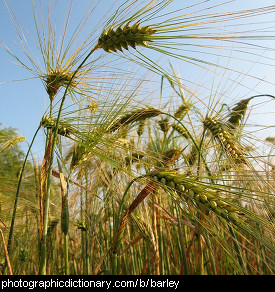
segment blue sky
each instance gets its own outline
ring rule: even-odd
[[[10,62],[11,57],[0,47],[0,105],[0,122],[3,127],[12,127],[17,129],[19,134],[24,135],[29,143],[48,105],[48,99],[43,86],[40,80],[15,81],[31,77],[31,75],[23,69]],[[269,94],[275,94],[275,67],[263,65],[252,68],[250,72],[260,77],[265,79],[268,83],[254,81],[256,84],[249,84],[253,89],[257,84],[257,91]],[[1,0],[0,5],[0,17],[2,25],[0,27],[0,40],[4,42],[7,46],[17,50],[14,41],[18,41],[16,33],[14,29],[4,2],[6,1]],[[35,32],[31,2],[30,0],[10,0],[9,2],[13,8],[18,19],[20,18],[31,35],[35,36]],[[257,123],[262,124],[275,125],[275,102],[270,102],[268,98],[265,98],[263,103],[256,107],[257,115],[256,113],[255,118],[259,117]],[[246,9],[250,7],[254,7],[274,5],[274,1],[265,0],[259,1],[240,0],[231,3],[229,7],[236,9]],[[71,24],[77,23],[90,4],[92,0],[80,0],[74,2],[73,12],[71,18]],[[98,21],[97,16],[103,14],[110,6],[110,0],[101,0],[98,11],[89,22],[91,25]],[[64,24],[64,11],[70,1],[66,0],[58,1],[58,8],[61,13],[57,18],[57,26]],[[42,145],[44,140],[42,131],[33,147],[33,154],[40,156],[43,151]],[[174,4],[176,8],[180,8],[184,5],[201,1],[178,1]],[[274,49],[271,53],[266,52],[269,57],[275,59],[274,51],[275,45],[274,41],[267,44]],[[274,14],[268,16],[275,35],[275,23],[273,22],[275,18]],[[189,74],[193,76],[196,74],[195,68],[193,72],[184,70],[182,74]],[[226,1],[209,1],[211,4],[220,3]],[[48,14],[45,8],[43,15]],[[250,68],[240,68],[246,71]],[[21,145],[26,150],[26,145]],[[49,1],[43,0],[43,4]],[[266,17],[263,21],[269,21]],[[18,49],[16,53],[20,55]],[[239,66],[237,61],[236,66]]]

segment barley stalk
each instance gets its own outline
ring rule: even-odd
[[[54,128],[51,149],[51,153],[49,161],[47,177],[46,185],[46,187],[45,213],[43,233],[42,239],[41,254],[40,268],[39,269],[41,274],[45,275],[46,274],[47,252],[46,241],[47,243],[47,232],[46,234],[48,221],[49,203],[49,197],[51,182],[52,170],[54,151],[56,143],[57,135],[61,114],[69,88],[72,83],[74,78],[79,70],[81,69],[88,59],[98,48],[96,45],[84,58],[83,60],[74,72],[71,77],[67,84],[59,107],[58,114],[56,121],[55,130]]]
[[[2,230],[3,229],[0,229],[0,233],[4,249],[5,257],[7,265],[9,272],[10,275],[14,275],[13,274],[10,261],[9,256],[8,250],[6,245],[4,236]]]
[[[49,164],[50,157],[51,153],[52,139],[52,133],[49,138],[48,146],[47,146],[43,159],[40,172],[40,186],[39,199],[40,223],[39,228],[40,226],[40,240],[42,240],[44,229],[45,211],[46,195],[47,183],[47,179]]]
[[[150,193],[154,191],[156,184],[155,182],[150,182],[138,195],[131,204],[126,211],[123,216],[120,222],[117,230],[113,240],[112,249],[114,254],[116,254],[119,246],[121,242],[124,232],[126,225],[128,219],[131,214],[138,206]]]

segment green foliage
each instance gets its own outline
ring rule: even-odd
[[[206,58],[221,53],[221,58],[226,57],[228,41],[239,46],[236,51],[250,58],[265,49],[256,41],[263,38],[272,39],[268,29],[254,27],[249,30],[248,26],[252,24],[251,17],[274,13],[275,6],[214,14],[216,6],[207,7],[209,1],[200,1],[192,6],[169,11],[170,0],[145,3],[140,8],[140,0],[119,6],[90,36],[71,52],[73,46],[86,22],[77,26],[67,44],[65,43],[69,15],[58,47],[56,31],[51,14],[53,7],[50,0],[48,21],[40,21],[33,1],[33,13],[42,67],[25,44],[25,36],[10,6],[8,7],[27,61],[22,60],[4,46],[5,50],[21,65],[42,81],[50,105],[41,119],[37,132],[42,130],[45,134],[45,151],[42,161],[32,165],[29,161],[22,170],[23,160],[27,158],[17,143],[24,140],[12,129],[0,129],[0,146],[1,220],[10,223],[8,251],[13,269],[17,274],[158,274],[240,274],[274,274],[274,161],[274,137],[269,137],[264,140],[251,135],[248,126],[249,113],[253,113],[252,100],[263,95],[247,96],[230,105],[227,93],[220,92],[222,82],[231,82],[230,86],[239,89],[239,77],[245,77],[233,67],[218,64]],[[211,87],[200,79],[187,85],[186,77],[189,72],[185,65],[197,65],[205,72],[211,72]],[[170,60],[168,69],[156,61],[157,54],[184,63],[184,79],[177,74]],[[229,30],[223,35],[222,24]],[[230,57],[236,52],[230,46]],[[249,150],[250,145],[254,145],[257,151]],[[198,9],[192,12],[185,12],[188,8]],[[217,41],[226,41],[220,48]],[[238,74],[233,82],[233,73]],[[48,23],[47,34],[44,23]],[[231,109],[229,114],[224,105]]]
[[[11,128],[0,129],[0,176],[4,177],[17,178],[20,172],[25,154],[17,143],[16,139],[18,136],[15,129]],[[30,163],[27,168],[30,169]],[[9,147],[6,146],[9,145]]]

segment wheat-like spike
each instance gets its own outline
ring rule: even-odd
[[[118,50],[122,52],[125,48],[127,51],[130,46],[136,50],[136,46],[148,46],[147,42],[151,40],[151,35],[156,32],[148,26],[141,27],[138,22],[130,26],[130,23],[127,23],[124,27],[120,26],[115,30],[112,26],[107,30],[102,33],[98,40],[98,48],[101,48],[110,53]]]
[[[25,137],[21,136],[20,136],[13,138],[9,140],[4,143],[0,143],[0,152],[2,152],[3,151],[11,148],[18,143],[22,142],[26,140]]]
[[[85,222],[81,220],[77,220],[77,223],[75,225],[77,228],[78,229],[85,232],[87,231],[87,226]]]
[[[248,99],[244,99],[237,103],[235,107],[232,109],[229,115],[227,122],[230,128],[235,129],[240,125],[241,121],[243,118],[247,109],[249,102],[252,98],[246,98]]]
[[[143,133],[145,128],[145,120],[141,120],[143,121],[140,121],[138,126],[137,133],[139,137],[142,136]]]
[[[89,155],[90,151],[87,150],[86,147],[83,146],[79,144],[78,144],[74,147],[73,152],[70,167],[71,171],[72,170],[76,167],[81,163],[86,160],[88,155]]]
[[[140,216],[138,216],[133,213],[132,213],[130,217],[131,222],[133,226],[137,228],[138,232],[141,236],[146,242],[147,243],[151,246],[153,245],[153,241],[154,239],[152,237],[153,234],[151,234],[149,227],[143,220]]]
[[[93,113],[97,112],[98,108],[98,104],[94,101],[93,101],[91,102],[90,102],[87,108],[90,110],[91,114],[95,114]]]
[[[247,110],[249,102],[253,99],[259,97],[270,97],[274,99],[275,99],[275,96],[268,94],[259,94],[261,95],[256,95],[243,100],[239,101],[231,111],[228,118],[227,122],[228,126],[234,130],[239,126]]]
[[[197,184],[189,179],[187,179],[185,175],[180,175],[173,172],[162,171],[157,173],[153,173],[152,176],[155,181],[159,182],[164,185],[174,189],[178,192],[180,196],[183,196],[185,200],[191,200],[199,205],[202,205],[211,210],[216,214],[229,221],[236,225],[241,225],[241,220],[235,215],[243,215],[235,206],[228,204],[225,200],[218,196],[216,191],[204,186]]]
[[[145,154],[144,154],[133,152],[130,156],[126,156],[125,159],[126,165],[127,165],[138,162],[140,160],[144,157]]]
[[[240,163],[247,163],[243,152],[240,147],[234,140],[231,133],[227,130],[227,126],[221,122],[215,119],[210,117],[206,117],[204,121],[204,126],[207,130],[208,128],[212,134],[219,142],[225,150],[229,155],[232,158],[237,162]]]
[[[175,162],[179,157],[182,153],[184,151],[176,148],[171,148],[162,153],[162,158],[161,162],[164,167],[168,167],[169,165],[173,165]]]
[[[113,239],[112,250],[114,254],[116,254],[119,247],[121,243],[123,236],[127,221],[131,211],[127,210],[124,215],[121,221],[120,222],[118,229]]]
[[[170,127],[168,118],[162,118],[162,119],[158,121],[158,123],[162,132],[165,134],[168,132]]]
[[[50,236],[52,234],[56,227],[59,221],[59,219],[52,219],[54,220],[50,220],[47,230],[47,235]]]
[[[186,113],[189,109],[190,110],[191,105],[188,103],[184,104],[183,104],[179,106],[179,107],[174,114],[174,117],[177,118],[181,118],[185,112]]]
[[[64,234],[68,234],[69,228],[69,213],[68,202],[65,196],[62,197],[62,201],[61,218],[61,229]]]
[[[56,119],[47,116],[43,116],[41,120],[40,125],[41,126],[45,128],[55,130],[56,120]],[[62,136],[66,137],[70,137],[73,131],[72,129],[69,129],[63,125],[65,124],[61,122],[63,121],[60,121],[58,127],[58,129],[57,133]]]
[[[188,162],[189,166],[193,166],[198,157],[199,153],[197,149],[193,144],[192,147],[189,153],[187,154],[186,159]]]
[[[270,97],[274,99],[275,99],[275,96],[268,94],[259,94],[261,95],[256,95],[246,99],[239,101],[231,111],[228,118],[227,122],[228,126],[234,130],[239,126],[247,110],[249,102],[253,99],[259,97]]]
[[[275,137],[268,137],[264,140],[275,145]]]
[[[187,139],[191,138],[190,137],[189,134],[184,128],[177,124],[172,124],[172,128],[176,131],[182,136]]]
[[[121,127],[131,124],[135,123],[136,122],[140,122],[150,118],[155,117],[161,114],[162,112],[158,109],[151,107],[145,107],[147,108],[139,109],[137,110],[126,114],[126,115],[123,116],[110,127],[108,131],[111,132],[115,131]]]
[[[54,70],[50,72],[45,76],[44,81],[46,85],[46,90],[48,94],[50,99],[53,100],[55,97],[58,91],[62,86],[65,87],[69,83],[72,76],[73,76],[73,72],[61,72],[57,70]],[[71,83],[71,87],[75,85],[74,79]]]

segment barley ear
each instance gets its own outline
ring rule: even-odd
[[[149,26],[141,27],[138,22],[130,26],[130,23],[127,23],[124,27],[121,26],[115,29],[111,26],[108,30],[104,30],[98,40],[98,48],[102,48],[105,51],[109,53],[120,51],[122,52],[125,48],[127,51],[129,47],[136,49],[136,46],[148,46],[147,41],[151,41],[151,37],[155,30],[151,29]]]
[[[213,136],[220,144],[223,148],[226,153],[237,163],[242,163],[247,164],[247,162],[243,152],[240,145],[236,142],[227,127],[227,125],[216,119],[211,117],[206,117],[204,121],[204,127],[210,131]]]
[[[200,185],[194,181],[186,178],[185,175],[180,175],[174,172],[161,171],[163,172],[154,173],[152,176],[153,180],[160,183],[163,187],[171,188],[187,201],[190,200],[198,206],[203,206],[213,212],[217,215],[227,220],[235,225],[241,225],[242,223],[241,219],[239,219],[237,215],[243,215],[238,208],[226,202],[224,199],[217,195],[216,191],[202,185]]]

